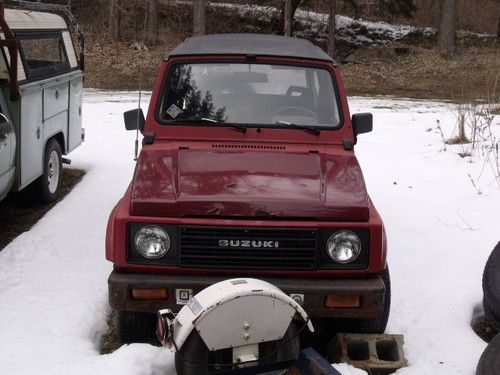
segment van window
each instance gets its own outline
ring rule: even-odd
[[[62,36],[60,32],[55,33],[37,34],[30,34],[18,35],[20,52],[21,56],[28,80],[37,80],[64,73],[70,70],[70,65],[67,56]]]

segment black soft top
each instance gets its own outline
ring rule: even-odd
[[[303,39],[275,35],[255,34],[214,34],[210,35],[192,37],[180,44],[167,54],[166,58],[174,56],[211,55],[245,55],[268,56],[291,57],[327,61],[335,63],[333,59],[320,48],[308,41]]]

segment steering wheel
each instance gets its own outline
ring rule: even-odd
[[[298,115],[298,116],[306,114],[307,117],[311,117],[315,119],[316,123],[319,123],[319,118],[317,114],[311,110],[305,107],[297,106],[287,106],[289,107],[284,107],[279,109],[272,114],[272,118],[277,117],[275,116],[286,115],[291,116]]]

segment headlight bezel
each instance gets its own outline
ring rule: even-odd
[[[325,249],[328,255],[335,263],[342,264],[349,264],[354,262],[358,258],[362,251],[362,245],[361,240],[357,234],[349,230],[342,229],[331,234],[326,243]],[[341,247],[342,243],[346,243],[350,244],[352,255],[348,260],[344,260],[340,259],[337,249]]]
[[[370,228],[337,227],[335,228],[321,229],[320,240],[318,244],[318,268],[330,270],[367,269],[369,266],[371,246],[370,245]],[[334,234],[344,230],[354,233],[360,240],[361,244],[361,249],[360,253],[356,259],[349,263],[337,263],[328,255],[327,246],[328,239]]]
[[[138,253],[148,260],[155,260],[161,258],[166,255],[170,249],[171,245],[171,240],[169,235],[162,227],[157,225],[152,224],[150,225],[146,225],[141,227],[136,233],[133,240],[134,246]],[[148,255],[148,249],[143,247],[148,245],[148,242],[152,243],[150,242],[155,241],[161,248],[158,254]]]
[[[131,264],[160,265],[177,265],[177,230],[175,225],[151,223],[139,223],[133,222],[127,224],[127,235],[128,239],[127,244],[127,262]],[[148,258],[141,254],[141,252],[136,248],[135,241],[137,235],[141,229],[150,226],[154,226],[159,228],[165,232],[170,239],[170,249],[163,255],[156,258]]]

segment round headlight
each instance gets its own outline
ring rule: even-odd
[[[350,231],[346,230],[342,230],[332,234],[327,241],[326,250],[329,256],[334,262],[344,264],[352,262],[358,257],[361,251],[361,242],[358,236],[354,233]]]
[[[152,225],[142,227],[137,233],[136,232],[134,243],[136,250],[144,257],[150,259],[157,259],[162,257],[169,251],[171,242],[169,236],[163,228]]]

